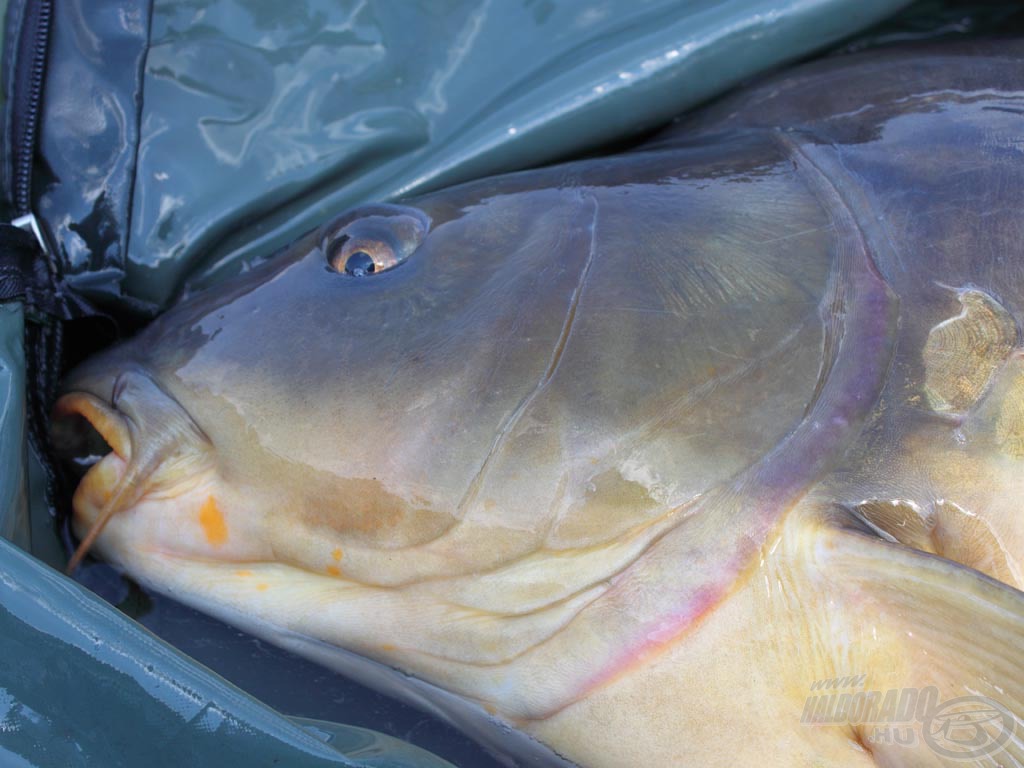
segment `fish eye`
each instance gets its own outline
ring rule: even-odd
[[[376,271],[376,262],[366,251],[360,250],[349,255],[344,262],[344,271],[348,274],[356,276],[372,273]]]
[[[384,271],[396,265],[398,261],[394,250],[388,243],[380,241],[354,240],[343,235],[330,245],[327,255],[328,264],[334,271],[358,277]]]
[[[390,270],[405,261],[421,244],[429,228],[429,219],[419,210],[403,206],[379,204],[354,210],[325,226],[321,239],[321,248],[332,271],[353,277],[364,277]]]

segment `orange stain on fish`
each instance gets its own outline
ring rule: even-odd
[[[255,585],[255,589],[258,591],[265,591],[268,589],[269,585],[265,583],[259,583]]]
[[[234,574],[240,577],[252,577],[252,570],[237,570]]]
[[[209,544],[214,547],[219,547],[226,542],[228,535],[228,530],[226,522],[213,496],[209,496],[203,504],[199,512],[199,521]]]
[[[342,556],[342,550],[339,548],[335,548],[332,553],[332,557],[335,562],[341,561]]]
[[[326,566],[326,570],[329,575],[336,576],[340,576],[340,570],[337,566],[333,565]]]

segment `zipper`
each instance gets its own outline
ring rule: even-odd
[[[24,9],[18,47],[13,91],[15,95],[12,118],[13,135],[12,140],[14,175],[13,203],[16,210],[22,217],[32,215],[31,187],[33,163],[37,136],[47,50],[52,12],[52,0],[27,0]],[[41,234],[36,224],[33,228],[38,238]]]
[[[53,0],[21,0],[17,31],[11,29],[10,48],[4,51],[4,60],[10,71],[4,73],[9,91],[7,134],[10,166],[5,169],[5,183],[11,187],[3,190],[13,210],[14,220],[8,224],[0,224],[0,272],[6,279],[0,282],[0,299],[23,301],[26,320],[24,332],[26,419],[28,441],[43,471],[45,503],[53,510],[59,480],[50,455],[48,433],[49,413],[55,398],[61,366],[64,324],[60,321],[97,314],[88,304],[63,287],[56,261],[56,250],[48,247],[49,239],[41,221],[34,215],[32,193],[33,171],[40,126],[46,64],[53,13]]]

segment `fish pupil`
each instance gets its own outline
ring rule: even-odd
[[[356,251],[349,256],[345,264],[345,272],[354,276],[361,276],[375,272],[375,264],[373,258],[364,251]]]

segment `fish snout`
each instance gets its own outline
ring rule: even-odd
[[[82,540],[68,567],[69,572],[74,569],[115,514],[133,509],[145,496],[172,496],[190,487],[213,464],[210,441],[184,408],[141,368],[132,367],[115,372],[102,372],[91,368],[74,372],[65,384],[64,393],[55,404],[51,422],[51,440],[55,453],[78,484],[73,499],[73,527]]]

